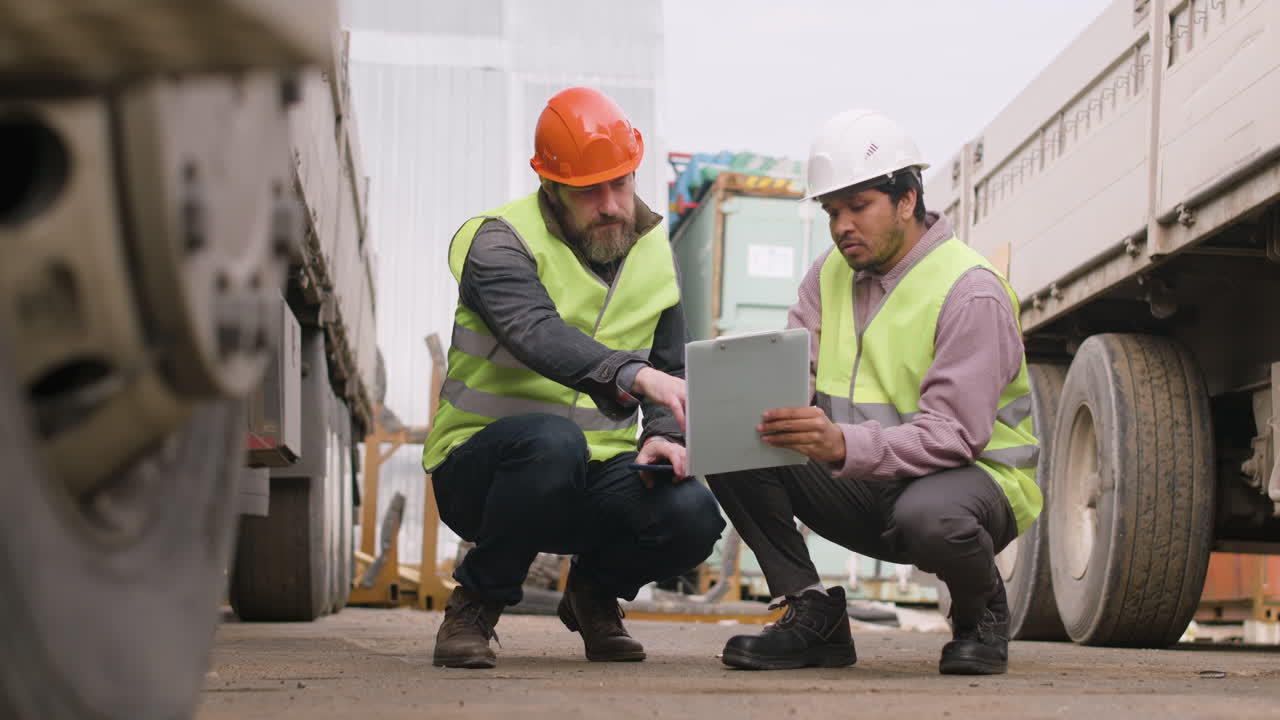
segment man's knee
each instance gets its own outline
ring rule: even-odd
[[[671,550],[688,559],[687,564],[690,568],[709,556],[726,526],[715,498],[709,490],[695,480],[691,479],[672,489],[671,500],[661,521],[667,528],[666,534],[671,540]]]
[[[916,565],[927,571],[936,572],[938,568],[946,567],[951,561],[972,553],[981,539],[981,529],[976,518],[942,508],[925,506],[917,507],[897,508],[895,515],[895,531],[903,548]]]
[[[761,470],[749,470],[707,475],[707,485],[711,490],[716,498],[733,498],[744,493],[750,494],[752,488],[770,476],[767,471],[771,469]]]
[[[716,474],[706,476],[707,485],[716,497],[720,497],[726,493],[730,492],[733,486],[732,483],[733,472],[726,474]]]
[[[549,467],[570,468],[576,465],[584,465],[589,459],[589,450],[584,433],[576,424],[564,417],[544,414],[522,416],[523,425],[510,447],[511,456],[504,461],[545,464]]]
[[[566,418],[550,415],[538,414],[520,416],[504,430],[511,433],[495,459],[501,480],[489,492],[489,504],[499,497],[505,507],[519,507],[527,517],[554,518],[567,509],[573,507],[585,489],[589,450],[582,430]]]

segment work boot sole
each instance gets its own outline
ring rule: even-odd
[[[842,667],[854,665],[856,661],[856,653],[853,645],[844,643],[812,647],[797,655],[779,656],[762,656],[734,648],[726,648],[722,658],[724,664],[734,668],[753,670],[771,670],[794,669],[809,667]]]
[[[588,660],[594,662],[637,662],[645,660],[647,654],[643,651],[628,651],[611,653],[591,652],[589,651],[585,653]]]
[[[647,658],[644,650],[632,650],[609,652],[593,651],[587,647],[585,653],[588,660],[594,662],[639,662]],[[557,608],[558,615],[562,622],[570,631],[577,632],[581,635],[580,627],[571,611],[563,604]]]
[[[483,655],[460,655],[458,656],[447,656],[443,657],[437,656],[433,658],[433,665],[439,667],[481,669],[492,668],[496,666],[496,657],[491,657]]]
[[[969,653],[950,656],[944,654],[939,663],[940,674],[963,675],[984,675],[1005,674],[1007,670],[1007,659],[988,658]]]

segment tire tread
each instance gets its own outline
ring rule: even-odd
[[[313,523],[317,520],[311,508],[311,480],[307,478],[272,479],[269,517],[244,517],[239,534],[230,592],[232,607],[242,621],[313,621],[326,612],[324,593],[317,591],[317,580],[312,573],[324,572],[323,563],[316,562],[315,554],[327,552],[327,546],[312,548]]]
[[[1011,614],[1010,632],[1013,639],[1026,640],[1064,640],[1068,637],[1059,614],[1052,587],[1052,574],[1050,566],[1046,514],[1042,509],[1042,514],[1026,532],[1023,541],[1026,549],[1019,551],[1018,563],[1029,561],[1035,565],[1031,570],[1016,570],[1014,578],[1029,582],[1029,587],[1024,588],[1014,584],[1009,585],[1009,599]],[[1042,406],[1035,408],[1039,416],[1047,420],[1048,427],[1035,427],[1042,454],[1037,473],[1037,480],[1043,491],[1047,490],[1051,450],[1052,420],[1056,417],[1062,388],[1068,371],[1065,365],[1035,363],[1028,365],[1028,373],[1033,385],[1033,395]]]
[[[1118,486],[1112,490],[1114,512],[1111,526],[1100,528],[1113,539],[1097,606],[1080,614],[1067,628],[1073,638],[1086,644],[1132,647],[1163,647],[1176,643],[1195,612],[1203,585],[1212,541],[1213,501],[1213,439],[1206,391],[1194,359],[1182,345],[1163,337],[1115,334],[1095,336],[1096,348],[1082,348],[1078,358],[1092,352],[1083,362],[1101,363],[1101,370],[1109,375],[1116,423],[1111,447],[1099,440],[1105,463],[1114,463]],[[1100,418],[1096,418],[1098,431],[1103,432]]]

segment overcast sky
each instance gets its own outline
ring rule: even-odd
[[[878,108],[905,125],[915,136],[926,158],[938,164],[972,138],[1113,1],[1101,0],[665,0],[666,81],[660,130],[672,152],[749,151],[804,159],[811,136],[826,118],[846,108]]]

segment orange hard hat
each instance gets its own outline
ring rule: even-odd
[[[581,187],[609,181],[634,171],[641,162],[644,146],[640,132],[633,127],[617,104],[597,89],[574,87],[559,92],[549,100],[538,120],[535,132],[535,153],[530,162],[533,169],[544,178],[567,185]]]

